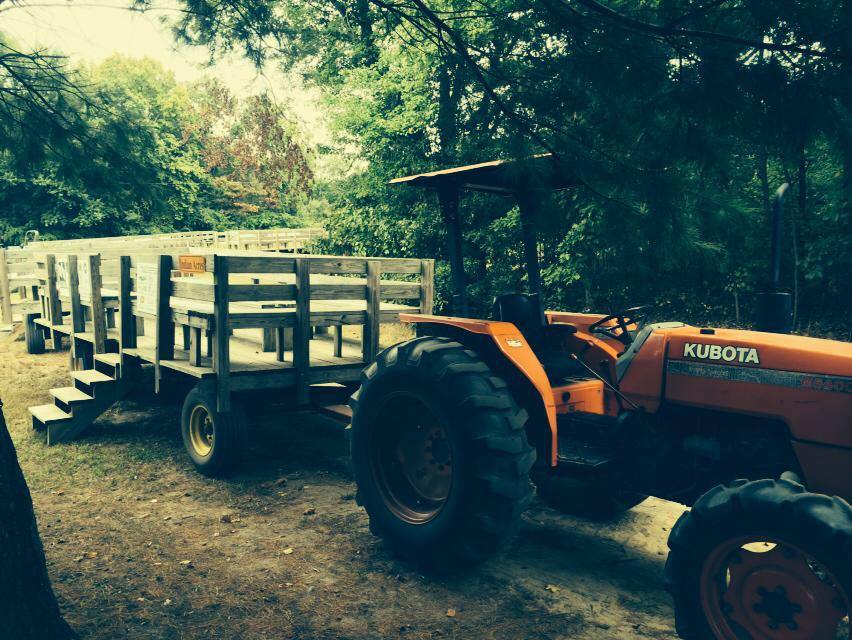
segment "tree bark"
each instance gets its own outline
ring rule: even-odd
[[[77,637],[62,617],[48,577],[43,548],[38,532],[30,494],[18,462],[15,449],[7,428],[0,400],[0,637],[18,640],[63,640]]]

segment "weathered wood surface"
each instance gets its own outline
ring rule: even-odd
[[[241,252],[186,256],[170,253],[73,256],[73,261],[87,260],[90,291],[81,292],[74,267],[71,287],[64,281],[61,295],[56,278],[56,255],[45,254],[42,295],[48,309],[64,295],[73,308],[71,317],[63,320],[60,310],[51,314],[55,321],[51,326],[58,335],[73,334],[75,341],[92,344],[94,354],[116,346],[124,358],[136,358],[154,364],[158,389],[164,367],[198,378],[210,378],[215,385],[219,411],[229,412],[231,392],[255,388],[295,387],[298,403],[308,403],[310,385],[320,382],[349,382],[357,380],[359,371],[377,355],[382,323],[398,321],[399,314],[432,311],[434,268],[432,261],[408,259],[323,256],[279,256]],[[345,340],[343,326],[362,326],[361,341]],[[118,322],[105,323],[105,316],[110,309],[118,311]],[[149,337],[140,330],[146,323],[154,329]],[[92,326],[78,320],[87,314]],[[321,330],[333,326],[333,333]]]
[[[13,314],[9,273],[6,260],[6,250],[0,247],[0,320],[4,324],[13,324]]]

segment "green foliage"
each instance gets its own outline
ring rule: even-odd
[[[335,147],[323,150],[326,170],[316,183],[295,131],[266,98],[238,101],[212,82],[187,89],[145,65],[95,74],[96,107],[77,105],[63,139],[87,135],[100,141],[98,163],[63,163],[43,135],[25,152],[39,171],[27,172],[8,143],[5,191],[41,202],[39,213],[61,233],[259,222],[287,221],[300,209],[322,214],[330,235],[324,249],[332,252],[436,257],[439,306],[451,298],[444,227],[434,194],[387,184],[393,177],[498,158],[521,158],[540,151],[554,151],[579,186],[548,197],[537,220],[544,287],[548,306],[606,311],[630,304],[655,303],[660,317],[702,322],[735,315],[735,303],[745,324],[752,317],[754,294],[767,286],[771,194],[780,182],[789,181],[783,284],[796,292],[800,327],[852,313],[852,52],[850,0],[802,2],[656,0],[628,1],[413,0],[250,0],[181,0],[185,10],[174,28],[178,38],[218,51],[241,50],[254,62],[274,61],[323,89]],[[470,195],[461,204],[468,292],[482,312],[496,293],[525,287],[517,208],[498,196]],[[3,199],[10,211],[26,206]]]
[[[20,96],[5,96],[0,113],[0,131],[9,133],[0,139],[0,205],[5,213],[0,222],[0,238],[6,243],[18,243],[27,229],[37,229],[47,238],[83,237],[164,232],[193,229],[286,226],[298,224],[297,210],[308,195],[314,179],[294,126],[270,98],[262,95],[236,100],[224,87],[208,81],[190,87],[176,82],[172,74],[152,60],[113,57],[94,67],[68,70],[60,58],[49,58],[51,66],[29,64],[30,76],[20,81],[7,71],[6,82],[20,87]],[[35,130],[20,134],[20,141],[13,138],[13,120],[27,114],[37,122],[58,122],[65,129],[42,136]],[[27,94],[27,81],[42,88],[52,112],[42,113]]]
[[[544,290],[550,307],[608,310],[634,303],[656,303],[659,316],[697,321],[735,316],[735,295],[744,323],[753,318],[754,294],[767,286],[770,195],[783,180],[791,182],[785,233],[784,287],[797,289],[800,326],[824,316],[844,318],[852,309],[848,283],[852,277],[852,72],[852,47],[848,38],[849,3],[764,3],[610,2],[605,5],[637,24],[616,20],[597,11],[597,3],[442,2],[331,2],[312,5],[326,9],[296,27],[300,41],[313,42],[310,57],[288,49],[275,52],[287,64],[303,64],[308,77],[325,88],[341,155],[349,159],[350,172],[326,185],[334,211],[328,220],[330,250],[445,258],[445,236],[434,194],[386,184],[396,176],[503,157],[519,157],[544,149],[557,152],[582,186],[550,198],[538,223]],[[462,205],[469,296],[482,312],[496,293],[525,287],[517,210],[499,197],[468,196]],[[707,37],[666,37],[643,28],[654,23],[706,33]],[[442,263],[437,271],[440,301],[450,299],[448,270]],[[234,35],[228,2],[217,3],[224,33]],[[287,10],[298,3],[277,2]],[[365,38],[364,19],[372,24]]]

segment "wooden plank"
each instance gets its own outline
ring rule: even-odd
[[[264,328],[287,327],[294,327],[296,322],[296,316],[295,309],[286,314],[266,314],[242,316],[242,315],[231,313],[230,318],[230,324],[231,328]]]
[[[311,284],[311,300],[367,300],[367,284]]]
[[[69,336],[70,340],[70,347],[71,369],[75,371],[85,367],[84,359],[81,346],[75,336],[79,333],[85,332],[85,319],[79,291],[78,257],[74,254],[66,257],[69,280],[70,312],[71,323]]]
[[[273,328],[262,328],[262,337],[261,348],[263,352],[275,352],[276,348],[276,330]]]
[[[390,284],[382,283],[380,293],[381,300],[403,299],[408,300],[419,300],[421,297],[421,285],[417,283],[395,284]]]
[[[119,353],[128,348],[132,348],[136,347],[137,333],[137,328],[136,321],[133,315],[132,310],[131,294],[132,282],[130,274],[130,256],[119,256]]]
[[[190,331],[189,350],[189,364],[192,366],[197,367],[201,366],[202,350],[202,329],[198,327],[189,327]]]
[[[418,274],[421,270],[420,259],[406,258],[371,258],[381,262],[382,266],[382,273],[405,274]]]
[[[5,249],[0,248],[0,315],[4,324],[13,324],[13,316],[11,296],[11,292],[8,267],[6,262],[7,258]]]
[[[311,289],[311,300],[337,300],[341,299],[356,300],[367,300],[367,288],[366,284],[312,284]]]
[[[172,320],[169,302],[171,290],[171,275],[172,257],[167,255],[160,255],[157,262],[156,313],[155,340],[155,390],[159,394],[162,375],[160,360],[174,360],[174,352],[175,326]]]
[[[293,273],[295,270],[295,258],[273,257],[237,256],[229,256],[229,273]],[[208,261],[208,269],[211,262],[212,261]]]
[[[253,301],[265,301],[296,300],[296,285],[286,284],[268,285],[251,284],[247,285],[230,285],[229,298],[230,302]]]
[[[334,337],[333,335],[334,342],[333,355],[336,357],[342,357],[343,337],[343,325],[334,325]]]
[[[229,307],[229,279],[231,258],[215,254],[213,262],[214,266],[214,284],[215,288],[214,311],[215,332],[214,339],[214,368],[216,376],[217,410],[226,413],[230,411],[230,354],[229,349],[230,333],[228,313]]]
[[[184,298],[194,300],[212,302],[214,299],[214,288],[213,283],[197,282],[192,282],[193,278],[176,278],[172,283],[172,296],[178,298]]]
[[[101,261],[100,255],[95,254],[88,256],[89,273],[91,292],[92,331],[94,336],[93,346],[95,354],[105,353],[106,349],[107,328],[106,323],[105,311],[102,299],[102,280],[100,271]]]
[[[275,344],[276,360],[282,363],[285,359],[285,352],[293,349],[293,328],[276,327],[274,328],[275,334]]]
[[[46,256],[45,260],[47,275],[47,290],[49,318],[51,327],[62,324],[62,309],[59,297],[57,286],[55,262],[55,257],[53,254]],[[51,334],[54,350],[59,350],[61,346],[61,338],[59,334],[52,330]]]
[[[310,272],[318,274],[350,274],[365,275],[367,272],[367,258],[344,258],[329,256],[331,257],[313,258],[304,258],[310,261]]]
[[[171,313],[172,319],[175,324],[185,325],[191,327],[196,327],[207,330],[213,328],[213,320],[212,315],[204,314],[197,314],[192,311],[183,312],[172,309]],[[172,296],[170,303],[175,299]]]
[[[420,285],[420,313],[426,315],[432,315],[434,307],[434,260],[421,260]]]
[[[375,358],[378,348],[379,338],[381,287],[380,282],[381,262],[370,260],[367,266],[367,305],[362,337],[362,345],[363,361],[370,364]]]
[[[309,389],[308,372],[310,364],[310,345],[311,331],[310,308],[311,295],[310,280],[310,272],[311,264],[305,258],[297,258],[296,263],[297,297],[296,302],[296,320],[294,330],[293,359],[297,374],[296,391],[297,404],[302,405],[309,403]]]

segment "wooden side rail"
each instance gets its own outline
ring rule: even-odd
[[[434,263],[428,260],[312,256],[192,255],[163,253],[134,255],[69,254],[43,256],[44,282],[41,293],[48,322],[39,322],[53,331],[56,345],[61,344],[61,335],[71,338],[73,362],[89,367],[97,354],[118,349],[122,360],[135,356],[154,364],[157,391],[161,387],[164,367],[215,381],[218,410],[230,411],[232,390],[294,385],[299,403],[307,403],[310,384],[343,375],[350,382],[363,364],[374,360],[380,344],[381,323],[397,321],[400,312],[432,311]],[[351,346],[344,347],[343,327],[351,325],[362,326],[360,353]],[[243,329],[263,329],[262,351],[271,352],[265,357],[251,347],[251,335]],[[325,327],[334,328],[334,338],[324,338]],[[174,346],[178,326],[184,342]],[[104,273],[115,279],[105,283]],[[154,330],[145,337],[145,326]]]

